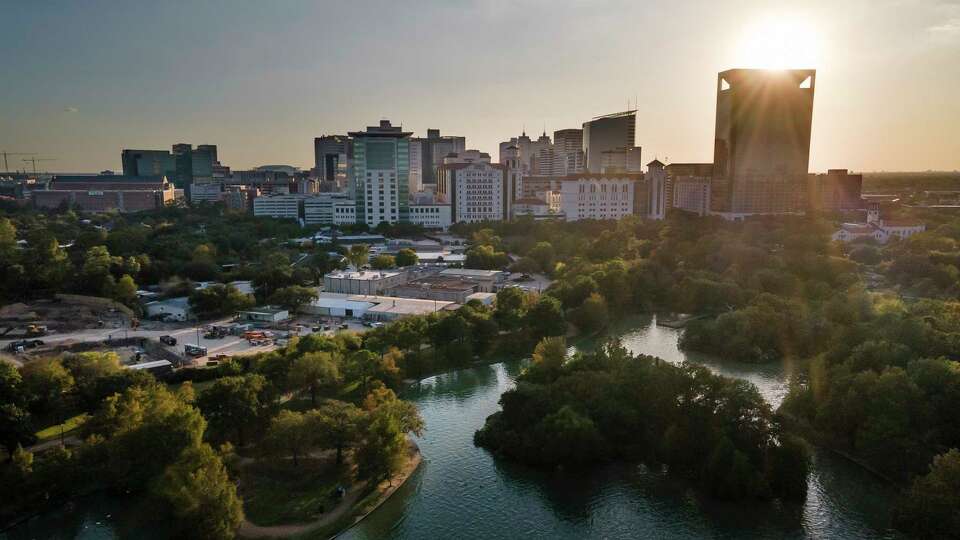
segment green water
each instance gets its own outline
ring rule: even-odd
[[[869,474],[828,453],[816,452],[806,503],[793,505],[766,503],[717,504],[700,498],[684,484],[660,472],[627,465],[611,466],[587,472],[541,472],[498,460],[472,444],[473,433],[498,406],[499,396],[513,385],[521,367],[517,361],[462,370],[429,378],[408,387],[403,396],[418,404],[428,429],[418,441],[425,460],[419,470],[396,494],[364,521],[342,535],[343,539],[492,539],[531,538],[568,539],[596,538],[719,539],[760,538],[897,538],[888,528],[894,492]],[[128,517],[117,521],[127,508],[119,502],[101,498],[55,514],[71,521],[63,528],[46,515],[12,532],[8,538],[142,538]],[[629,349],[677,363],[688,358],[677,347],[678,331],[654,325],[647,319],[632,319],[613,329]],[[779,366],[748,366],[692,357],[721,373],[750,380],[775,407],[786,392],[789,370]],[[573,347],[588,349],[596,344],[586,339]]]

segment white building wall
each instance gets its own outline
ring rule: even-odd
[[[426,228],[445,229],[449,227],[452,223],[452,217],[451,206],[448,204],[411,204],[409,208],[409,219],[411,223],[422,226]]]
[[[504,170],[486,163],[477,163],[455,171],[455,191],[456,217],[458,222],[475,222],[489,220],[504,220],[503,187]]]
[[[270,217],[284,219],[299,219],[300,214],[299,211],[302,197],[295,195],[276,195],[278,196],[260,197],[255,198],[253,202],[253,212],[255,216],[264,217]]]
[[[636,181],[627,177],[605,176],[600,175],[569,179],[561,179],[560,184],[561,188],[559,192],[560,209],[569,221],[575,221],[583,219],[596,219],[600,220],[617,219],[633,214],[634,208],[634,191],[636,187]]]

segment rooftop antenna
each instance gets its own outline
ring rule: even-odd
[[[3,155],[5,168],[5,172],[9,173],[8,156],[18,156],[37,155],[36,153],[22,152],[9,152],[3,151],[5,152],[0,152]]]

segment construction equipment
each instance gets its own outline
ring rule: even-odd
[[[5,172],[9,173],[8,156],[16,156],[21,155],[19,156],[30,155],[36,155],[36,153],[20,152],[0,152],[3,155],[5,168]]]
[[[48,331],[47,326],[43,325],[31,324],[27,326],[26,335],[28,337],[36,337],[45,336]]]
[[[36,175],[37,173],[37,163],[45,161],[53,161],[57,158],[28,158],[22,160],[26,162],[31,162],[33,165],[33,174]]]

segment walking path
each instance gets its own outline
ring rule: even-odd
[[[361,481],[350,487],[339,504],[334,508],[315,521],[302,524],[298,524],[267,526],[258,526],[245,518],[237,532],[238,536],[249,538],[284,538],[302,534],[334,524],[349,513],[357,510],[356,505],[367,491],[368,481]],[[359,510],[363,513],[343,529],[348,529],[374,511],[400,487],[404,484],[421,463],[422,457],[418,447],[411,441],[409,445],[409,452],[407,462],[388,480],[384,480],[375,488],[381,493],[372,506]]]

